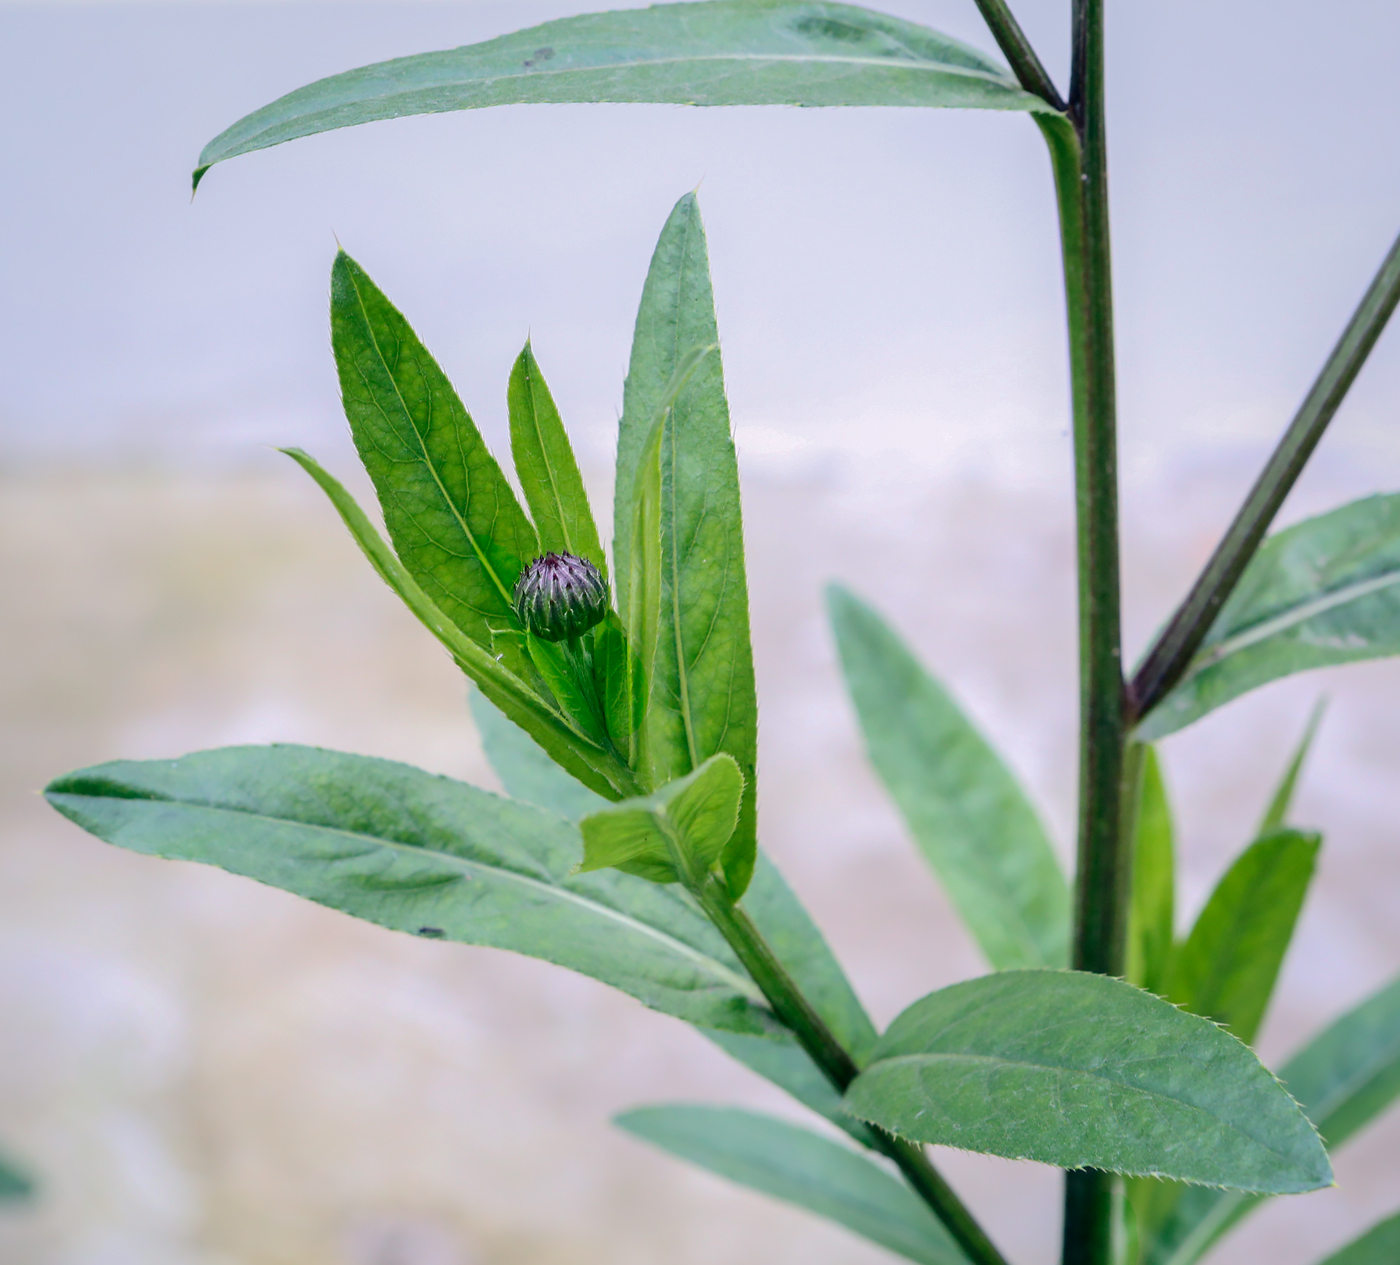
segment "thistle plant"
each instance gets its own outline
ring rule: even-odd
[[[474,683],[472,710],[505,796],[384,760],[296,746],[227,748],[163,761],[108,763],[60,777],[46,792],[56,809],[103,839],[149,855],[211,863],[400,932],[526,953],[595,977],[689,1024],[839,1130],[812,1131],[753,1112],[688,1105],[642,1106],[618,1123],[664,1150],[820,1214],[923,1265],[1004,1265],[994,1228],[980,1225],[925,1148],[950,1146],[1064,1169],[1064,1265],[1192,1265],[1262,1201],[1330,1185],[1330,1155],[1400,1094],[1400,978],[1338,1020],[1272,1072],[1252,1050],[1319,856],[1320,837],[1292,823],[1292,797],[1319,717],[1314,713],[1255,833],[1184,935],[1177,935],[1173,819],[1154,743],[1246,692],[1305,669],[1400,653],[1400,493],[1363,499],[1269,536],[1275,516],[1400,299],[1400,242],[1393,248],[1206,567],[1130,673],[1121,660],[1112,292],[1107,189],[1102,0],[1072,0],[1073,68],[1062,96],[1002,0],[977,2],[1005,62],[919,25],[827,0],[703,0],[558,20],[478,45],[367,66],[303,87],[239,121],[205,147],[194,183],[219,161],[319,131],[405,115],[536,101],[991,109],[1030,117],[1048,144],[1063,251],[1075,455],[1081,707],[1077,866],[1067,881],[1036,810],[998,754],[871,605],[840,587],[828,592],[830,619],[871,762],[992,971],[917,999],[878,1033],[821,935],[757,842],[757,718],[738,482],[703,228],[695,195],[682,196],[660,232],[640,302],[618,430],[612,551],[605,552],[565,427],[528,343],[510,373],[507,393],[516,494],[441,368],[367,272],[342,251],[332,265],[331,331],[346,417],[382,509],[384,533],[311,455],[288,452],[325,492],[370,563]],[[1400,1257],[1400,1212],[1330,1258],[1331,1265],[1390,1265]]]

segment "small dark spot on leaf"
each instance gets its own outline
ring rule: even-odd
[[[429,926],[423,926],[418,929],[417,934],[422,937],[432,939],[440,939],[445,937],[445,931],[441,928]]]
[[[820,36],[849,43],[859,43],[869,38],[871,33],[867,28],[832,18],[811,15],[800,18],[793,23],[793,29],[803,35]]]
[[[535,50],[534,58],[538,60],[549,60],[555,56],[555,50],[551,47],[546,46]]]

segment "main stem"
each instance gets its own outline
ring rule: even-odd
[[[1069,122],[1053,117],[1039,120],[1050,145],[1060,207],[1070,338],[1075,448],[1081,713],[1078,850],[1071,963],[1074,969],[1121,976],[1125,958],[1131,853],[1122,818],[1125,733],[1124,686],[1121,662],[1115,375],[1104,96],[1103,0],[1075,0]],[[1063,1235],[1063,1265],[1113,1265],[1115,1180],[1111,1174],[1088,1170],[1067,1173]]]
[[[856,1063],[802,993],[746,913],[735,905],[722,885],[710,877],[692,889],[707,916],[722,933],[781,1020],[837,1091],[843,1094],[859,1072]],[[922,1148],[877,1129],[872,1130],[884,1154],[895,1163],[912,1188],[932,1210],[974,1265],[1007,1265],[1007,1262],[960,1199],[927,1157]]]

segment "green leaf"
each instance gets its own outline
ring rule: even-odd
[[[331,336],[347,415],[359,454],[376,487],[388,532],[400,559],[436,605],[469,636],[526,681],[533,673],[512,604],[512,589],[523,566],[539,553],[536,534],[450,383],[404,319],[355,262],[341,250],[332,269]]]
[[[27,1202],[34,1196],[35,1184],[32,1178],[6,1157],[0,1157],[0,1203],[19,1202]]]
[[[868,758],[898,806],[914,840],[938,877],[993,968],[1064,965],[1068,956],[1069,890],[1036,812],[1011,773],[943,689],[923,668],[877,613],[839,585],[827,588],[828,608],[848,686],[863,730]]]
[[[1374,1226],[1359,1238],[1325,1259],[1320,1265],[1393,1265],[1400,1260],[1400,1212]]]
[[[1054,113],[1044,101],[1021,90],[1005,68],[972,47],[919,25],[852,6],[812,0],[715,0],[564,18],[475,45],[379,63],[314,82],[244,117],[209,143],[201,153],[193,183],[219,161],[307,135],[380,119],[519,103],[644,102],[707,105],[903,106],[975,108]]]
[[[704,234],[695,197],[688,193],[674,207],[653,255],[637,318],[618,440],[615,523],[635,525],[632,535],[619,530],[614,545],[618,605],[644,667],[648,701],[635,765],[644,783],[654,787],[685,775],[716,753],[728,753],[737,763],[746,783],[739,821],[723,861],[726,880],[736,900],[748,885],[756,847],[757,707],[750,640],[737,463],[725,395],[718,340]]]
[[[1285,1064],[1279,1076],[1317,1128],[1329,1149],[1335,1150],[1387,1108],[1400,1094],[1400,981],[1399,977],[1328,1027]],[[1263,1198],[1202,1189],[1186,1189],[1142,1255],[1142,1265],[1193,1265],[1219,1238],[1262,1202]]]
[[[1150,746],[1145,751],[1141,794],[1136,816],[1135,842],[1129,934],[1127,979],[1148,991],[1160,994],[1165,986],[1165,978],[1174,943],[1174,899],[1175,879],[1173,819],[1158,756]]]
[[[845,1099],[854,1115],[915,1141],[1075,1168],[1083,1167],[1278,1193],[1317,1189],[1333,1180],[1325,1149],[1300,1109],[1246,1046],[1207,1020],[1189,1014],[1120,980],[1079,972],[1008,971],[955,985],[918,1001],[897,1018],[877,1044],[873,1061],[850,1086]]]
[[[907,1186],[865,1157],[836,1142],[771,1117],[738,1109],[675,1104],[630,1110],[615,1117],[615,1123],[635,1136],[719,1175],[815,1213],[922,1265],[966,1265],[966,1258],[938,1220]]]
[[[307,454],[299,449],[284,449],[324,490],[374,569],[420,621],[450,652],[456,662],[496,706],[531,735],[563,767],[594,790],[615,800],[636,790],[630,771],[583,734],[549,701],[544,699],[463,632],[439,610],[404,567],[345,488]]]
[[[1215,621],[1182,680],[1138,726],[1136,737],[1146,742],[1173,733],[1242,694],[1274,680],[1307,669],[1379,658],[1400,653],[1400,493],[1364,498],[1283,531],[1265,541]]]
[[[513,367],[508,388],[508,405],[513,462],[538,534],[538,546],[541,552],[567,553],[590,560],[607,578],[607,565],[574,453],[552,397],[528,341]]]
[[[59,778],[44,793],[58,811],[110,843],[145,854],[212,864],[392,929],[432,938],[507,949],[568,967],[619,988],[652,1007],[699,1025],[753,1033],[777,1031],[770,1013],[717,932],[681,893],[607,874],[574,874],[583,849],[577,829],[554,814],[391,761],[296,746],[240,747],[197,753],[174,761],[113,762]]]
[[[580,824],[584,842],[583,872],[612,867],[659,883],[682,882],[694,889],[718,864],[725,845],[735,830],[743,791],[743,778],[733,758],[722,754],[709,758],[693,772],[662,787],[648,796],[611,804],[583,819]]]
[[[1326,706],[1326,699],[1320,699],[1314,706],[1302,736],[1256,831],[1256,837],[1261,837],[1286,824],[1302,768],[1309,753]]]

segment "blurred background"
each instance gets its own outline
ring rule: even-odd
[[[982,968],[866,767],[819,606],[823,581],[847,581],[891,616],[1027,781],[1068,858],[1073,816],[1075,672],[1064,334],[1048,161],[1025,117],[937,112],[528,107],[383,123],[298,142],[215,168],[191,204],[187,176],[203,143],[242,114],[309,80],[366,62],[479,40],[595,5],[566,0],[326,3],[56,3],[0,6],[0,522],[0,1148],[23,1160],[42,1188],[29,1209],[0,1204],[0,1259],[15,1265],[408,1265],[875,1264],[881,1253],[837,1229],[653,1154],[606,1123],[617,1108],[674,1097],[796,1110],[685,1027],[587,980],[511,955],[400,937],[209,869],[141,858],[102,845],[46,809],[36,791],[68,768],[239,742],[298,741],[387,756],[493,786],[468,715],[464,682],[365,565],[320,494],[272,445],[301,444],[362,491],[337,396],[324,310],[336,234],[416,324],[499,453],[505,451],[505,378],[528,332],[577,444],[602,516],[635,305],[655,237],[676,196],[701,187],[743,479],[762,725],[762,834],[883,1023],[916,996]],[[1129,654],[1136,654],[1205,557],[1400,226],[1400,9],[1376,0],[1116,0],[1109,33]],[[1262,1041],[1273,1062],[1400,969],[1400,663],[1298,677],[1241,700],[1164,744],[1180,831],[1186,918],[1244,842],[1317,696],[1332,700],[1298,800],[1298,820],[1327,832],[1322,863]],[[1270,1204],[1215,1259],[1309,1265],[1400,1203],[1400,1112],[1340,1153],[1337,1189]],[[1400,335],[1386,335],[1282,517],[1287,522],[1400,483]],[[946,1153],[940,1158],[1017,1262],[1049,1265],[1058,1221],[1058,1177],[1039,1167]],[[887,9],[990,48],[970,0],[885,0]],[[1066,3],[1022,0],[1017,11],[1064,82]]]

